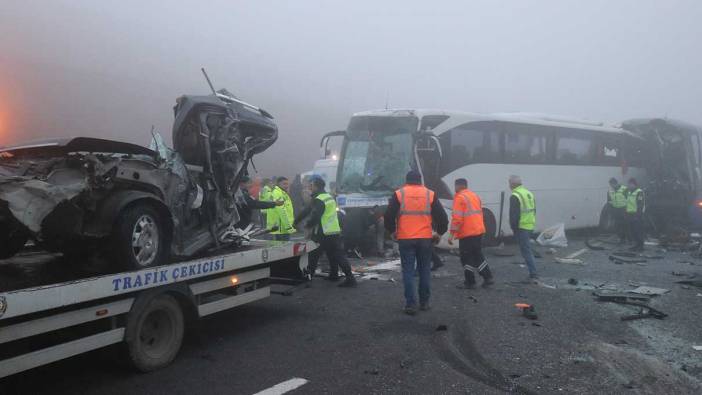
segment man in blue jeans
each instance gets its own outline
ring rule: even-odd
[[[529,272],[530,279],[538,279],[534,258],[531,248],[530,241],[536,222],[536,214],[534,196],[530,191],[523,187],[521,178],[516,175],[509,176],[509,185],[512,192],[510,199],[510,226],[519,244],[520,250]]]
[[[421,175],[415,171],[409,171],[406,176],[406,184],[395,192],[390,199],[384,218],[385,227],[398,241],[401,260],[405,299],[405,313],[409,315],[416,315],[417,307],[414,274],[416,270],[419,274],[419,309],[424,310],[429,310],[430,286],[433,243],[438,240],[440,236],[446,232],[448,227],[448,219],[444,210],[434,192],[423,186]]]

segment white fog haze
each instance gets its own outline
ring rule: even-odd
[[[209,94],[199,67],[205,67],[217,88],[226,88],[242,99],[270,111],[279,126],[279,142],[254,160],[263,175],[292,175],[310,169],[319,155],[318,141],[325,132],[345,128],[351,113],[385,106],[442,108],[480,112],[523,111],[558,114],[594,120],[613,121],[636,117],[666,116],[702,124],[702,56],[700,52],[702,2],[696,1],[413,1],[221,1],[199,2],[169,1],[31,1],[3,0],[0,9],[0,146],[35,138],[82,135],[118,139],[147,145],[152,124],[170,141],[174,101],[180,94]]]

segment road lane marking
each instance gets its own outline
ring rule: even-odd
[[[291,379],[264,390],[253,395],[281,395],[296,389],[309,382],[308,380],[300,378],[293,378]]]

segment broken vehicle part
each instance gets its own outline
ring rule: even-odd
[[[70,255],[85,255],[96,249],[122,268],[135,269],[162,264],[171,256],[187,257],[213,246],[240,244],[252,235],[231,229],[240,220],[236,205],[239,194],[239,182],[253,156],[265,150],[277,140],[277,129],[269,113],[240,101],[224,89],[211,96],[182,96],[177,100],[173,130],[174,150],[166,147],[161,136],[153,133],[152,149],[124,142],[84,137],[47,140],[0,149],[0,258],[12,256],[30,239],[42,248]]]

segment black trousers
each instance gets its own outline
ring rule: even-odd
[[[629,229],[630,234],[634,243],[634,247],[639,248],[644,248],[644,235],[643,220],[641,216],[637,214],[627,214]]]
[[[342,240],[340,235],[329,235],[325,236],[322,236],[320,242],[320,247],[309,253],[308,260],[308,269],[313,275],[317,268],[319,259],[322,253],[325,253],[329,261],[330,267],[330,272],[329,277],[338,277],[339,267],[348,278],[353,278],[353,274],[345,254],[343,247]]]
[[[475,284],[475,273],[480,275],[485,279],[493,278],[489,267],[482,252],[482,235],[478,236],[472,236],[459,239],[459,243],[460,259],[464,269],[465,284]]]
[[[621,242],[625,242],[629,237],[630,239],[629,232],[625,208],[616,208],[610,207],[610,208],[614,222],[614,229],[616,233],[619,237]]]

